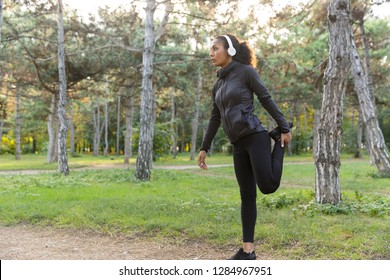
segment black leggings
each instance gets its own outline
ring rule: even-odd
[[[241,214],[243,234],[243,242],[254,242],[254,233],[257,215],[256,198],[257,193],[256,184],[263,194],[269,194],[274,192],[278,189],[281,179],[283,166],[284,150],[278,141],[275,145],[271,154],[271,141],[267,131],[256,133],[243,137],[233,144],[234,149],[233,153],[235,174],[240,188],[241,204]]]

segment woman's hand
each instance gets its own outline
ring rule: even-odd
[[[202,169],[207,170],[208,168],[205,162],[206,156],[206,151],[202,150],[199,152],[198,161],[198,166]]]
[[[290,141],[291,143],[292,137],[292,136],[291,132],[287,132],[289,133],[281,133],[281,147],[284,147],[285,143],[287,145]]]

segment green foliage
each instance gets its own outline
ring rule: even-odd
[[[301,203],[308,196],[308,192],[312,197],[312,192],[304,191],[301,192],[292,194],[282,193],[272,196],[263,196],[260,200],[260,201],[265,207],[273,209],[277,209],[282,208]]]
[[[186,1],[180,6],[184,13],[172,13],[164,33],[156,45],[154,75],[154,87],[157,99],[156,120],[155,159],[170,153],[170,101],[165,95],[166,90],[180,93],[175,100],[177,137],[184,147],[190,147],[195,95],[200,76],[202,80],[199,127],[197,145],[202,141],[202,130],[207,124],[212,103],[210,94],[215,78],[215,69],[208,60],[210,38],[218,33],[231,32],[252,44],[259,60],[258,67],[260,74],[271,94],[285,115],[299,125],[294,131],[293,154],[306,153],[312,147],[314,111],[321,105],[322,78],[327,58],[326,8],[323,1],[314,1],[309,11],[298,7],[288,6],[276,12],[265,22],[257,9],[272,8],[272,1],[260,1],[255,5],[249,6],[244,15],[238,12],[242,3],[225,1]],[[91,18],[87,23],[74,11],[69,10],[65,17],[65,28],[69,98],[73,105],[73,116],[76,132],[76,141],[80,154],[82,147],[91,148],[93,141],[93,119],[92,114],[97,98],[105,96],[106,80],[109,79],[109,127],[108,131],[110,150],[114,151],[116,147],[116,98],[122,96],[122,108],[119,115],[121,123],[120,148],[124,147],[125,97],[131,99],[137,109],[140,103],[142,50],[144,37],[143,20],[135,4],[113,10],[101,8],[99,19]],[[45,152],[47,140],[46,129],[51,96],[55,91],[57,80],[56,41],[55,9],[50,4],[41,5],[35,1],[19,2],[5,5],[3,16],[1,66],[0,110],[0,117],[6,116],[5,131],[9,137],[13,129],[13,93],[10,89],[16,87],[22,90],[23,124],[22,131],[23,137],[35,139],[36,148],[26,142],[24,153]],[[388,61],[389,45],[386,39],[390,28],[387,21],[367,16],[365,24],[370,47],[372,73],[380,123],[386,142],[390,143],[389,104],[389,73]],[[354,126],[348,126],[345,130],[345,151],[354,151]],[[216,152],[228,148],[225,133],[219,132],[214,142]],[[267,127],[271,128],[275,125],[257,101],[256,112]],[[358,104],[352,100],[345,108],[346,114],[357,109]],[[0,153],[11,153],[13,148],[3,143]],[[134,113],[133,128],[138,126],[138,109]],[[4,104],[6,85],[11,98]],[[137,150],[138,141],[133,141],[133,151]]]
[[[303,205],[298,205],[298,207],[293,209],[297,215],[298,212],[303,215],[317,216],[320,214],[332,215],[341,214],[345,215],[362,214],[366,214],[373,217],[379,217],[386,216],[390,215],[390,200],[382,196],[378,195],[362,195],[355,191],[355,198],[348,194],[343,193],[342,197],[343,197],[342,201],[337,205],[333,205],[329,204],[321,205],[312,200],[309,204]]]

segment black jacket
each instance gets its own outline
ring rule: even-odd
[[[213,106],[208,126],[202,143],[201,150],[209,150],[212,141],[221,123],[231,143],[234,143],[242,137],[250,134],[266,130],[257,116],[254,112],[254,95],[255,93],[262,105],[270,114],[277,123],[283,133],[286,133],[290,131],[288,123],[276,104],[271,97],[255,69],[249,65],[242,64],[236,61],[232,61],[227,67],[218,71],[218,79],[215,84],[212,92],[213,100]]]

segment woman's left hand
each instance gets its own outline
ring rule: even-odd
[[[289,143],[290,143],[292,139],[292,135],[291,132],[287,132],[289,133],[281,133],[281,147],[283,147]]]

